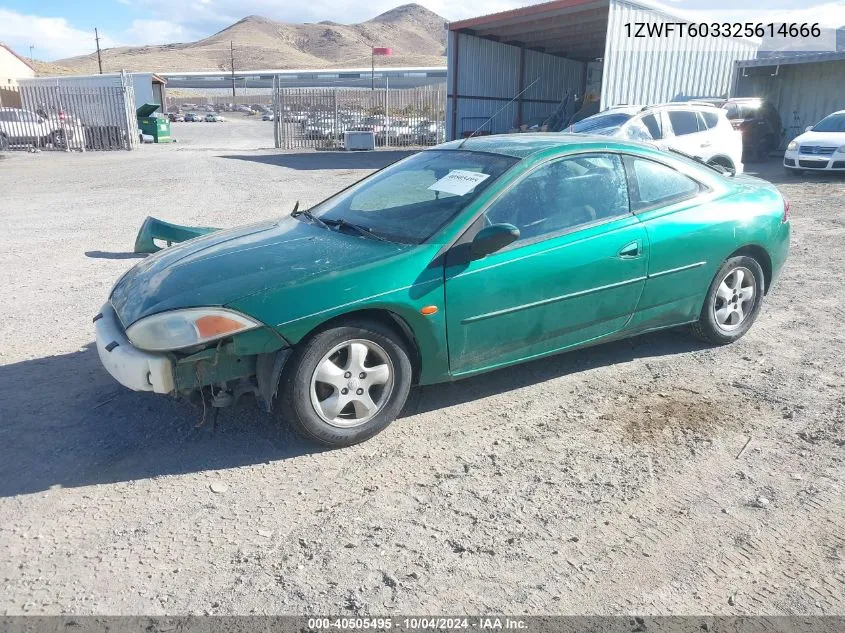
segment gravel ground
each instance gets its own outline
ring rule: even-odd
[[[129,251],[142,218],[151,213],[170,221],[227,226],[286,213],[298,198],[307,205],[399,155],[204,151],[181,145],[143,147],[135,153],[14,155],[0,161],[0,186],[4,227],[0,238],[0,524],[0,614],[365,613],[508,612],[578,614],[845,614],[845,498],[843,494],[845,397],[845,263],[843,259],[845,180],[814,177],[786,179],[775,164],[762,167],[791,200],[794,232],[791,260],[750,333],[733,346],[717,349],[700,346],[683,331],[670,331],[551,358],[461,382],[415,390],[402,417],[378,437],[350,449],[321,452],[251,406],[223,411],[218,430],[192,428],[201,414],[184,402],[124,390],[102,370],[92,345],[92,319],[117,277],[137,260]]]

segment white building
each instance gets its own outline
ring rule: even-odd
[[[11,48],[0,42],[0,105],[15,107],[20,107],[20,98],[16,91],[12,90],[18,83],[19,79],[25,79],[35,77],[35,72],[31,65],[24,59],[15,53]]]

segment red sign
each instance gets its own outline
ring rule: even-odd
[[[392,48],[378,47],[374,47],[372,50],[373,55],[380,56],[387,56],[392,55]]]

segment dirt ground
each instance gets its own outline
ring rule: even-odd
[[[18,154],[0,161],[0,306],[0,613],[145,614],[425,613],[692,614],[845,614],[845,359],[845,258],[845,179],[808,176],[802,180],[783,176],[776,164],[756,167],[791,199],[794,230],[791,259],[749,335],[728,348],[705,348],[682,331],[664,332],[547,359],[453,384],[414,390],[403,416],[381,435],[354,448],[326,452],[292,436],[280,422],[250,406],[222,411],[219,429],[193,429],[201,414],[186,403],[123,389],[101,369],[92,341],[92,320],[118,276],[138,260],[130,252],[136,230],[147,213],[181,223],[229,226],[289,212],[297,198],[307,205],[402,154],[284,154],[256,151],[207,151],[179,145],[116,154]]]

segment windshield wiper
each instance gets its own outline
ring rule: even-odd
[[[341,218],[336,219],[330,219],[322,222],[325,224],[331,226],[335,226],[339,228],[348,228],[353,230],[366,237],[369,237],[380,241],[389,242],[387,239],[374,233],[370,228],[353,223],[350,222]]]
[[[323,228],[329,228],[327,223],[315,216],[307,209],[303,210],[299,210],[299,202],[297,201],[293,210],[290,215],[295,218],[299,216],[303,216],[313,223],[317,224]]]
[[[666,150],[681,156],[683,156],[712,169],[718,173],[723,175],[728,174],[726,175],[734,176],[736,172],[725,167],[719,164],[706,162],[702,158],[671,147],[667,147]]]

